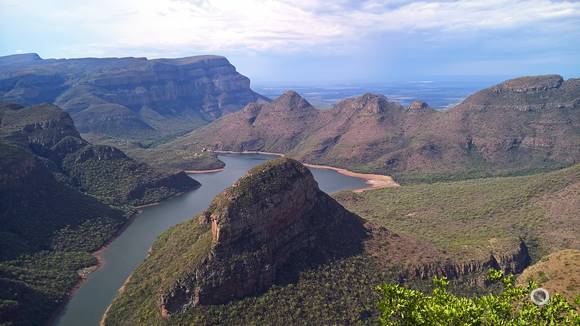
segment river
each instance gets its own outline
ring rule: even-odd
[[[177,197],[163,202],[158,205],[145,208],[120,236],[115,239],[102,253],[103,263],[101,267],[94,272],[89,274],[88,278],[74,294],[54,324],[62,326],[84,326],[97,325],[106,308],[110,303],[125,280],[138,265],[144,260],[151,245],[158,235],[170,227],[191,218],[198,213],[204,210],[215,196],[233,183],[252,167],[275,157],[267,155],[250,154],[230,155],[220,155],[220,159],[226,163],[224,171],[213,173],[191,175],[202,184],[200,188]],[[363,180],[343,175],[331,170],[311,169],[314,176],[323,191],[330,193],[342,190],[361,188],[366,185]]]

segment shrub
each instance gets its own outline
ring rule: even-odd
[[[433,281],[435,286],[430,295],[418,290],[408,289],[397,284],[385,284],[378,287],[381,298],[378,305],[380,313],[379,320],[382,325],[580,325],[580,317],[573,306],[566,301],[563,297],[557,294],[551,296],[548,303],[543,306],[536,306],[530,299],[530,292],[538,285],[532,281],[525,286],[516,286],[514,275],[505,276],[502,271],[489,270],[488,275],[491,282],[502,282],[503,290],[498,294],[489,294],[471,298],[457,296],[447,291],[448,281],[445,277],[439,278],[435,277]]]

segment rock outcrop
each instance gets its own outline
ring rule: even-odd
[[[197,218],[201,225],[208,225],[211,233],[210,249],[197,266],[182,277],[174,281],[170,287],[161,293],[162,313],[168,315],[179,312],[196,305],[220,304],[264,292],[274,284],[292,279],[300,266],[320,263],[329,259],[362,253],[362,241],[368,236],[360,218],[349,212],[320,190],[310,171],[298,162],[287,158],[281,158],[256,167],[229,188],[215,198],[209,208]]]
[[[0,100],[25,105],[32,105],[46,102],[56,104],[71,114],[80,132],[124,138],[151,138],[180,134],[212,121],[226,113],[238,110],[250,102],[268,100],[251,90],[249,79],[238,73],[226,58],[218,56],[197,56],[175,59],[118,58],[42,59],[35,54],[0,57]]]

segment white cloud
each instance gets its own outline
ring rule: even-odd
[[[121,0],[84,1],[56,0],[47,2],[41,1],[22,0],[17,2],[11,1],[7,10],[12,11],[16,5],[31,18],[38,16],[50,23],[82,27],[94,36],[96,46],[127,48],[135,47],[148,48],[184,48],[189,47],[193,50],[218,51],[232,49],[243,49],[288,51],[301,50],[314,45],[343,44],[366,35],[390,32],[427,31],[441,31],[445,32],[494,30],[518,27],[535,24],[556,24],[570,18],[580,18],[580,1],[540,0],[498,0],[418,1],[384,0],[348,1],[296,0]]]

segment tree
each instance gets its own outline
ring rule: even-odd
[[[386,284],[378,287],[381,297],[378,307],[380,312],[379,319],[382,325],[504,325],[508,326],[517,325],[580,325],[580,317],[574,307],[558,294],[551,295],[548,303],[539,307],[530,300],[530,292],[539,286],[532,281],[525,286],[515,286],[515,278],[512,274],[505,276],[503,272],[495,270],[488,270],[488,277],[493,282],[502,282],[503,290],[498,294],[491,294],[470,298],[457,296],[447,291],[448,281],[445,277],[432,279],[435,287],[431,295],[416,290],[408,289],[396,284]]]

